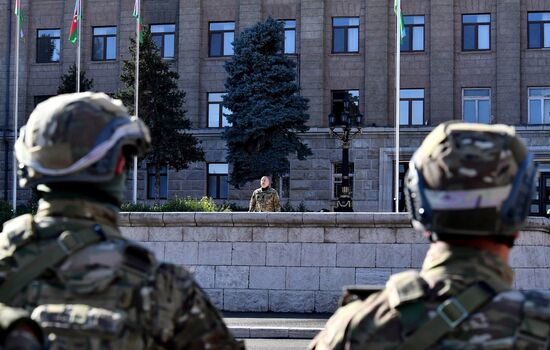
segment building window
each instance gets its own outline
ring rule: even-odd
[[[405,52],[424,51],[424,31],[425,25],[424,16],[404,16],[405,32],[405,36],[401,42],[401,51]]]
[[[545,164],[539,164],[539,168],[540,172],[536,184],[536,189],[533,195],[530,210],[530,215],[535,216],[547,216],[548,212],[550,209],[550,162]]]
[[[462,15],[462,47],[463,51],[490,50],[490,26],[491,14],[470,14],[468,15]]]
[[[157,47],[162,58],[170,59],[175,57],[175,24],[157,24],[150,26],[150,30],[152,35],[152,38]]]
[[[208,128],[219,128],[229,126],[232,124],[228,122],[226,116],[231,114],[230,110],[223,106],[223,97],[226,93],[208,93]]]
[[[147,199],[157,199],[156,175],[156,167],[149,165],[147,167]],[[168,184],[167,173],[167,168],[168,167],[164,166],[160,168],[160,185],[159,183],[160,191],[160,196],[158,199],[167,199]]]
[[[407,211],[405,203],[404,185],[406,172],[408,171],[409,165],[409,161],[399,161],[399,190],[398,194],[399,198],[399,212],[405,212]],[[395,213],[395,206],[396,202],[394,199],[392,206],[392,209]],[[395,188],[393,186],[392,193],[392,199],[395,195]],[[393,165],[393,169],[395,169],[395,162]],[[393,180],[393,184],[395,185],[395,180]]]
[[[209,163],[208,166],[207,191],[207,195],[212,198],[217,199],[228,199],[228,164],[224,163]]]
[[[529,88],[528,91],[529,98],[528,113],[528,124],[550,124],[550,88]]]
[[[92,57],[92,61],[97,61],[116,60],[116,43],[117,27],[94,27],[93,30]]]
[[[355,116],[359,111],[359,90],[332,90],[332,112],[334,115],[337,123],[340,121],[340,117],[344,109],[344,104],[346,100],[349,102],[349,112],[351,116]]]
[[[296,54],[296,20],[283,20],[284,26],[284,54]]]
[[[333,175],[332,180],[333,184],[332,189],[332,195],[333,199],[338,199],[342,192],[342,163],[333,163]],[[349,161],[349,172],[350,192],[350,196],[353,197],[353,189],[354,187],[353,183],[354,175],[354,163]]]
[[[406,125],[410,126],[415,125],[424,125],[424,89],[400,89],[400,125]]]
[[[533,13],[528,13],[528,47],[533,49],[544,48],[550,48],[550,12],[537,12]]]
[[[463,94],[462,98],[463,102],[463,119],[465,122],[482,123],[490,124],[491,118],[491,96],[490,89],[486,88],[476,88],[474,89],[463,89]]]
[[[232,43],[234,40],[235,22],[211,22],[209,25],[209,56],[212,57],[229,56],[233,55],[233,48]]]
[[[33,97],[34,107],[35,107],[39,104],[56,95],[37,95]]]
[[[289,198],[290,196],[290,179],[289,175],[285,175],[283,176],[275,177],[273,180],[272,187],[277,190],[280,198]]]
[[[37,29],[37,40],[36,63],[44,63],[59,62],[60,58],[60,29]]]
[[[351,17],[349,18],[333,18],[332,21],[333,28],[332,29],[333,33],[332,53],[354,53],[359,52],[359,17]]]

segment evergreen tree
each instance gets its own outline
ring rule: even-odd
[[[76,64],[72,64],[69,68],[67,72],[61,77],[61,81],[56,94],[75,93],[76,91],[76,77],[77,71]],[[80,91],[82,92],[89,91],[93,89],[93,79],[88,79],[84,70],[80,70]]]
[[[283,54],[283,24],[270,18],[242,32],[234,42],[234,57],[224,65],[228,75],[225,85],[227,93],[224,98],[224,105],[233,112],[227,117],[232,126],[226,129],[223,135],[228,147],[227,159],[233,169],[228,182],[237,187],[251,181],[257,181],[262,175],[270,175],[274,178],[288,173],[290,169],[289,155],[295,153],[299,160],[303,160],[312,153],[309,147],[301,141],[297,133],[306,131],[310,128],[305,125],[310,116],[306,113],[309,100],[299,95],[299,87],[296,82],[296,65],[294,61]]]
[[[152,150],[144,157],[147,164],[155,169],[155,177],[156,199],[160,198],[160,177],[161,169],[165,166],[179,171],[188,167],[189,162],[204,161],[204,153],[199,146],[199,142],[193,135],[184,132],[190,128],[190,121],[185,117],[186,112],[183,106],[185,102],[185,93],[178,89],[177,82],[180,74],[171,70],[169,64],[162,59],[149,31],[144,28],[143,33],[143,41],[140,45],[139,98],[139,116],[149,128],[152,136]],[[121,76],[121,80],[126,87],[116,95],[118,96],[133,114],[135,101],[135,67],[136,47],[135,40],[131,39],[130,51],[132,59],[124,61]]]

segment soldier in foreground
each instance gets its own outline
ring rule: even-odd
[[[415,229],[424,233],[432,243],[420,272],[409,271],[393,275],[382,291],[371,295],[365,300],[355,300],[340,308],[327,323],[325,329],[310,343],[310,350],[339,349],[346,350],[371,349],[549,349],[550,331],[550,293],[546,292],[511,290],[513,273],[508,263],[509,252],[527,215],[536,172],[531,156],[513,128],[502,125],[487,125],[456,123],[445,123],[434,129],[413,156],[406,178],[406,203]]]
[[[271,184],[270,178],[266,176],[263,176],[260,181],[261,187],[255,190],[252,195],[249,206],[249,212],[280,212],[281,210],[280,202],[279,197],[277,191],[270,186]]]
[[[142,154],[151,146],[148,128],[138,119],[129,117],[121,102],[100,93],[82,93],[56,96],[38,105],[31,115],[17,142],[15,151],[19,164],[21,187],[36,186],[42,197],[36,216],[24,215],[7,222],[0,237],[0,302],[32,311],[32,317],[48,335],[53,349],[243,349],[242,345],[235,340],[226,327],[219,314],[187,271],[171,264],[157,262],[151,252],[123,238],[117,226],[118,214],[125,187],[125,162],[133,156]]]

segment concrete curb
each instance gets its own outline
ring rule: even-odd
[[[322,330],[322,328],[302,327],[290,327],[268,326],[253,326],[247,327],[235,326],[229,327],[229,329],[236,338],[253,338],[298,339],[311,339]]]

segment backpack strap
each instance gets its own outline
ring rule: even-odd
[[[538,291],[530,291],[525,294],[526,298],[522,306],[522,321],[516,332],[516,345],[518,348],[541,349],[545,350],[550,348],[550,304],[548,299],[550,295],[548,293],[544,294]]]
[[[96,224],[90,228],[74,231],[64,231],[58,238],[43,249],[34,259],[30,260],[20,267],[13,273],[8,274],[5,280],[0,286],[0,302],[5,303],[10,303],[17,294],[32,281],[40,276],[46,270],[53,267],[74,253],[90,245],[105,239],[105,234],[100,225]]]
[[[443,337],[455,329],[471,316],[470,315],[492,300],[496,293],[493,288],[484,283],[476,283],[469,287],[457,296],[448,298],[436,308],[436,315],[432,318],[417,328],[417,330],[404,340],[398,349],[402,350],[409,349],[427,349]]]

